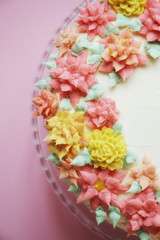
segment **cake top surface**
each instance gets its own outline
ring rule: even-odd
[[[32,101],[37,106],[33,116],[42,116],[46,122],[46,129],[48,133],[45,139],[52,154],[47,159],[54,163],[60,172],[60,178],[68,178],[70,183],[69,191],[77,193],[77,202],[89,202],[91,210],[95,212],[98,225],[108,218],[114,227],[119,226],[120,218],[125,217],[125,227],[129,235],[135,234],[144,240],[151,238],[160,239],[160,180],[158,174],[160,170],[159,158],[160,152],[160,129],[159,125],[160,119],[160,8],[160,1],[150,0],[120,0],[96,1],[90,2],[86,0],[85,6],[79,8],[79,12],[73,27],[68,27],[60,31],[54,43],[58,51],[53,53],[45,64],[48,69],[48,76],[35,84],[41,90]]]

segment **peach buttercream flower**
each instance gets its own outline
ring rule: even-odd
[[[109,98],[102,98],[97,101],[93,101],[87,102],[87,116],[86,114],[85,120],[86,124],[92,128],[101,128],[104,126],[109,127],[107,128],[112,128],[115,122],[118,120],[119,110],[116,108],[115,101]]]
[[[116,12],[126,16],[137,15],[139,15],[143,13],[145,8],[147,4],[146,5],[147,0],[109,0],[109,2],[113,7],[116,11]]]
[[[47,125],[45,126],[48,131],[48,134],[44,140],[49,142],[48,146],[51,152],[55,153],[61,160],[64,156],[67,156],[71,158],[73,158],[79,153],[80,149],[84,142],[84,113],[80,112],[74,112],[72,115],[71,113],[67,111],[62,111],[64,112],[59,112],[53,117],[48,120],[47,121]]]
[[[72,28],[67,27],[65,30],[61,30],[59,33],[58,37],[57,38],[54,42],[55,46],[58,48],[59,52],[59,57],[62,57],[66,52],[67,54],[68,49],[71,49],[74,44],[75,44],[76,40],[77,39],[79,35],[77,31],[77,27],[76,26]]]
[[[32,101],[37,107],[34,113],[33,114],[34,117],[40,116],[40,115],[44,116],[44,119],[48,119],[52,117],[56,114],[58,107],[59,103],[58,101],[58,97],[54,94],[47,90],[42,89],[40,94],[37,94],[36,96]]]
[[[142,165],[140,166],[131,168],[131,172],[127,180],[126,181],[126,185],[129,186],[131,185],[133,181],[137,181],[140,185],[143,191],[145,188],[150,187],[156,190],[160,189],[160,181],[156,172],[156,167],[153,165],[151,160],[146,156],[143,158]]]
[[[69,178],[69,179],[71,182],[72,183],[77,186],[77,181],[79,172],[79,168],[75,166],[71,165],[72,159],[68,157],[64,159],[66,160],[64,161],[65,160],[60,160],[61,164],[62,165],[56,167],[60,170],[60,179],[65,178]]]
[[[77,200],[78,204],[79,203],[86,200],[90,200],[90,206],[92,210],[94,210],[101,204],[107,212],[109,204],[111,204],[119,208],[123,208],[123,201],[119,199],[117,195],[128,190],[127,188],[122,185],[121,184],[122,181],[126,173],[123,171],[124,172],[119,172],[115,170],[113,171],[108,170],[110,169],[102,170],[100,168],[96,169],[91,166],[87,165],[85,166],[80,168],[80,173],[78,181],[78,186],[79,184],[82,188],[81,192]]]
[[[101,64],[100,63],[99,71],[106,73],[113,72],[111,71],[116,71],[121,77],[124,81],[128,76],[130,76],[136,66],[145,64],[147,62],[147,58],[146,56],[139,53],[138,52],[141,45],[141,42],[135,40],[133,35],[129,29],[125,29],[118,35],[110,34],[110,35],[106,40],[106,48],[102,55],[103,60]]]
[[[76,57],[72,55],[71,50],[68,51],[67,59],[63,58],[56,58],[56,60],[57,68],[56,68],[49,72],[53,79],[53,81],[49,82],[49,85],[53,88],[59,91],[60,91],[60,98],[70,98],[72,105],[74,106],[79,103],[79,100],[81,96],[86,96],[88,92],[89,88],[90,88],[95,84],[97,83],[97,78],[92,74],[95,73],[97,69],[97,65],[88,65],[86,60],[87,56],[87,51],[83,52],[83,53]]]
[[[94,164],[95,169],[96,168],[101,167],[102,169],[106,169],[107,168],[111,170],[123,168],[123,159],[124,159],[126,155],[127,145],[126,145],[124,137],[119,134],[120,133],[115,133],[112,129],[104,127],[103,127],[101,131],[97,129],[92,132],[89,137],[89,144],[88,149],[91,155],[91,158]]]
[[[146,188],[145,190],[135,196],[135,198],[131,199],[127,199],[126,202],[125,206],[122,211],[122,213],[126,215],[127,219],[127,226],[128,234],[130,235],[135,233],[140,229],[142,229],[154,235],[158,235],[160,232],[160,204],[156,202],[155,198],[155,194],[151,188]]]
[[[79,25],[79,32],[87,32],[88,39],[91,40],[98,34],[99,35],[102,37],[104,37],[104,32],[107,24],[108,22],[116,20],[116,16],[113,12],[109,11],[108,10],[107,0],[103,3],[99,3],[101,2],[97,1],[94,3],[92,3],[87,0],[86,1],[86,8],[82,7],[79,8],[80,15],[79,15],[77,20],[76,21]]]
[[[160,0],[156,1],[157,0],[148,0],[147,3],[147,7],[143,14],[142,14],[139,18],[144,26],[141,28],[140,32],[141,34],[146,36],[147,40],[147,41],[151,42],[156,40],[160,41]]]

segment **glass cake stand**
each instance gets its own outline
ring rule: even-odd
[[[47,132],[44,127],[45,123],[41,117],[37,118],[32,118],[33,135],[37,153],[41,163],[43,169],[46,175],[47,179],[51,186],[53,190],[59,197],[64,205],[70,210],[72,214],[78,218],[81,223],[93,231],[106,240],[135,240],[140,239],[135,236],[130,236],[128,239],[126,232],[118,228],[113,229],[112,225],[106,222],[106,221],[102,223],[98,226],[95,218],[95,214],[90,212],[90,211],[83,203],[79,204],[76,204],[76,198],[73,193],[67,191],[68,187],[64,181],[59,179],[59,171],[55,168],[54,164],[45,159],[51,154],[47,147],[47,143],[42,141],[47,134]],[[71,15],[67,18],[59,29],[58,29],[49,43],[41,61],[41,63],[48,61],[49,56],[57,50],[53,45],[53,41],[56,37],[58,33],[61,29],[65,29],[68,26],[73,26],[74,20],[78,13],[78,7],[72,11]],[[39,76],[35,78],[34,84],[40,80],[48,76],[48,70],[42,63],[39,67]],[[38,91],[35,86],[33,93],[33,98]],[[32,113],[34,110],[34,105],[32,105]],[[85,5],[85,3],[82,3],[81,6]],[[92,0],[93,3],[96,0]]]

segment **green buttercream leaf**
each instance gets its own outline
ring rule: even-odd
[[[94,64],[99,66],[100,62],[101,64],[102,59],[101,55],[94,54],[94,55],[88,57],[88,63],[92,65]]]
[[[122,133],[123,126],[120,122],[116,122],[113,126],[113,131],[116,133]]]
[[[87,148],[83,148],[85,149],[76,157],[74,159],[71,164],[71,165],[78,166],[83,166],[87,164],[88,164],[92,165],[92,161],[90,155],[90,154]]]
[[[99,98],[103,93],[104,90],[102,85],[100,84],[95,84],[95,85],[91,87],[93,88],[90,88],[88,93],[86,97],[85,98],[86,101],[95,100]]]
[[[110,73],[109,74],[109,86],[110,88],[114,87],[121,81],[121,77],[115,72],[114,71]]]
[[[106,1],[107,0],[98,0],[102,3]]]
[[[160,190],[158,190],[155,192],[156,200],[159,204],[160,202]]]
[[[149,239],[149,235],[146,231],[140,230],[136,233],[138,235],[141,240],[148,240]]]
[[[55,58],[59,57],[58,56],[58,52],[51,54],[48,59],[51,60],[53,60],[54,62]]]
[[[73,184],[72,185],[71,184],[68,190],[68,191],[76,193],[80,193],[81,191],[81,186],[77,186]]]
[[[79,40],[79,45],[83,48],[88,49],[89,47],[89,46],[93,43],[89,41],[86,36],[82,36]]]
[[[138,19],[131,19],[128,17],[126,17],[120,14],[117,15],[117,19],[114,23],[115,26],[118,27],[124,27],[128,26],[132,31],[140,31],[140,29],[141,29],[143,25],[142,22]]]
[[[54,61],[52,62],[44,62],[44,65],[50,70],[54,69],[55,67],[56,69],[56,62]]]
[[[108,209],[109,213],[109,217],[112,223],[114,228],[115,228],[115,227],[117,223],[121,217],[121,214],[119,208],[115,207],[111,205],[110,205]]]
[[[80,55],[83,51],[84,51],[86,50],[82,47],[81,46],[79,43],[77,43],[73,45],[71,51],[72,49],[72,54],[76,56]]]
[[[115,34],[120,34],[120,30],[119,29],[114,27],[115,26],[112,26],[109,24],[108,23],[104,33],[107,37],[108,36],[112,33]]]
[[[156,58],[160,57],[160,44],[157,42],[153,43],[148,43],[146,44],[146,48],[147,54],[149,54],[152,58],[156,59]]]
[[[83,103],[80,103],[76,105],[75,109],[76,113],[78,111],[86,112],[87,110],[87,105],[84,101]]]
[[[100,206],[95,210],[96,216],[96,218],[98,225],[104,221],[105,219],[106,221],[107,215],[102,206]]]
[[[134,180],[130,188],[127,192],[132,193],[140,193],[142,190],[141,186],[135,181]]]
[[[137,157],[137,155],[135,151],[130,149],[127,150],[127,155],[126,156],[123,160],[123,167],[126,168],[131,164],[136,161]]]
[[[92,52],[91,53],[95,54],[100,55],[103,53],[104,49],[104,45],[97,43],[92,43],[88,46],[88,50]]]
[[[44,89],[51,90],[52,88],[48,85],[48,81],[49,83],[52,79],[53,80],[51,76],[50,76],[46,77],[46,78],[41,80],[34,85],[36,86],[40,89]]]
[[[61,165],[61,163],[59,159],[56,154],[52,154],[46,159],[52,162],[57,165]]]
[[[63,98],[61,102],[60,103],[60,108],[62,108],[66,110],[68,110],[72,108],[72,106],[69,98]]]

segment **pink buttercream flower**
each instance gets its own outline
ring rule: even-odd
[[[92,74],[95,73],[97,69],[97,65],[89,65],[86,63],[87,51],[83,52],[83,53],[76,57],[72,55],[71,51],[69,50],[68,52],[67,59],[63,58],[56,58],[56,60],[57,68],[53,69],[50,73],[50,74],[54,80],[49,83],[50,86],[55,89],[59,91],[60,91],[60,98],[70,98],[72,105],[74,106],[78,103],[79,103],[80,96],[86,96],[88,92],[89,88],[90,88],[95,84],[97,83],[97,78]]]
[[[156,202],[154,193],[152,189],[148,188],[141,192],[142,193],[137,194],[135,198],[126,200],[126,204],[125,207],[122,212],[126,215],[127,219],[127,226],[128,234],[130,235],[136,233],[140,228],[154,235],[159,234],[160,230],[160,205]]]
[[[54,42],[55,46],[58,48],[59,52],[59,57],[61,57],[69,51],[67,50],[72,48],[72,47],[79,35],[77,29],[77,27],[69,28],[68,26],[65,30],[61,30],[59,33],[58,37],[57,38]]]
[[[72,183],[77,186],[77,181],[79,172],[79,168],[75,166],[71,165],[70,165],[72,161],[72,159],[68,157],[64,160],[66,161],[62,160],[60,160],[61,164],[62,165],[56,167],[60,170],[60,179],[64,178],[68,178],[71,182]]]
[[[100,129],[104,126],[109,127],[107,128],[112,128],[115,122],[118,120],[119,110],[116,108],[115,101],[109,98],[102,98],[97,101],[93,101],[87,102],[87,116],[86,114],[85,120],[86,124],[92,128],[98,128]]]
[[[149,158],[145,156],[143,159],[142,164],[141,166],[135,167],[131,169],[131,172],[126,182],[126,185],[129,186],[134,182],[132,181],[137,181],[140,185],[142,188],[142,190],[147,189],[145,188],[150,187],[156,190],[160,189],[160,181],[156,172],[156,167],[154,166]]]
[[[40,94],[37,94],[36,96],[32,101],[37,107],[34,113],[33,114],[34,117],[40,116],[40,115],[44,116],[44,119],[49,119],[55,115],[57,111],[59,103],[58,101],[58,97],[54,94],[47,90],[42,89]]]
[[[114,71],[116,71],[121,77],[124,81],[128,76],[130,76],[136,66],[145,64],[147,61],[147,57],[144,55],[138,53],[139,49],[142,43],[136,40],[135,40],[133,35],[129,29],[124,29],[118,36],[113,34],[111,34],[107,37],[105,42],[106,48],[102,55],[102,59],[103,59],[102,63],[100,64],[99,71],[107,73]]]
[[[139,18],[144,26],[141,28],[140,32],[141,34],[146,36],[147,41],[151,42],[156,40],[160,41],[160,0],[159,1],[153,0],[148,0],[147,3],[147,7],[144,12]]]
[[[80,168],[80,175],[78,181],[78,186],[79,184],[82,188],[81,192],[77,200],[78,204],[79,203],[86,200],[90,200],[90,206],[92,210],[94,210],[101,204],[107,212],[107,210],[109,205],[111,204],[115,206],[121,208],[119,209],[123,208],[123,201],[119,200],[117,196],[119,193],[127,191],[128,189],[120,184],[124,177],[126,173],[124,171],[122,172],[114,170],[115,171],[110,171],[109,169],[105,170],[102,170],[98,168],[96,169],[91,166],[87,165],[85,166]]]
[[[80,7],[79,9],[80,15],[79,15],[77,20],[75,21],[80,25],[79,28],[79,32],[87,32],[88,38],[90,40],[92,40],[97,34],[101,36],[102,37],[104,37],[104,32],[107,24],[108,22],[116,20],[116,15],[112,12],[108,11],[108,6],[107,1],[101,4],[98,0],[96,3],[92,3],[87,0],[86,1],[86,8]]]

